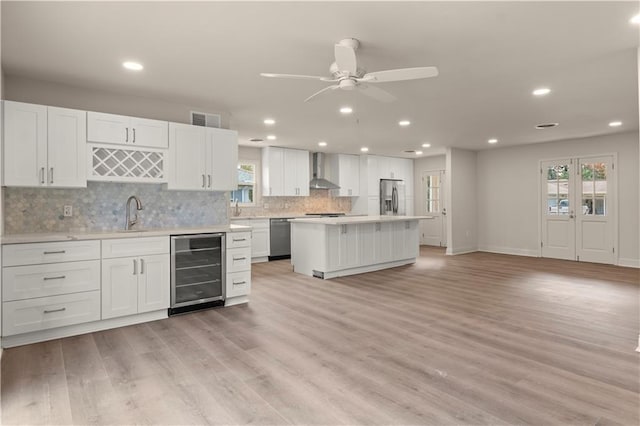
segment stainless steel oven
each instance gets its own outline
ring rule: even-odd
[[[224,304],[225,292],[225,233],[213,233],[212,234],[180,235],[171,237],[171,304],[169,310],[170,315]]]

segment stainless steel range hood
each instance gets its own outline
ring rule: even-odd
[[[324,178],[324,153],[313,153],[313,179],[309,182],[310,189],[339,189],[339,186],[329,181]]]

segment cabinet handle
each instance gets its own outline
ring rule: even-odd
[[[234,262],[235,261],[242,260],[246,260],[246,257],[233,257]]]
[[[144,274],[144,268],[145,262],[144,264],[144,259],[140,259],[140,274]]]
[[[44,255],[53,254],[63,254],[67,252],[64,250],[60,250],[58,251],[44,251],[43,253]]]
[[[208,175],[208,187],[211,188],[212,183],[212,179],[211,175]]]
[[[135,259],[133,259],[133,275],[137,275],[138,274],[137,269],[137,260]]]
[[[44,277],[43,279],[44,281],[53,280],[64,279],[67,277],[64,275],[60,276],[52,277]]]
[[[233,241],[236,242],[242,241],[246,241],[246,238],[243,238],[239,239],[233,238]]]
[[[52,313],[65,311],[66,309],[66,307],[63,307],[63,308],[52,310],[44,310],[43,313],[46,314]]]
[[[129,136],[129,131],[128,127],[124,129],[126,129],[126,135],[125,142],[128,142]]]
[[[136,141],[136,129],[134,128],[132,128],[133,136],[133,141],[131,142],[135,143]]]
[[[205,174],[202,174],[202,188],[205,188],[206,186],[206,178]]]
[[[40,183],[43,184],[45,183],[45,175],[44,177],[45,172],[45,168],[43,166],[40,170]]]
[[[239,285],[246,284],[246,281],[242,281],[236,282],[235,281],[231,284],[235,285]]]
[[[50,183],[53,184],[54,182],[54,169],[52,166],[50,169]]]
[[[347,225],[341,225],[341,232],[342,234],[346,234],[347,232]]]

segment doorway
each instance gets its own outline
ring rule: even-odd
[[[616,233],[617,225],[615,164],[613,155],[560,159],[541,162],[541,257],[611,264],[616,264],[615,248],[617,244]]]
[[[431,217],[420,221],[420,229],[421,233],[420,244],[444,247],[447,247],[446,220],[446,212],[444,196],[445,192],[444,187],[446,183],[444,170],[424,171],[421,177],[422,204],[419,214]]]

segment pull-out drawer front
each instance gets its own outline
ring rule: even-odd
[[[251,286],[251,270],[247,271],[235,272],[227,274],[226,293],[226,297],[229,298],[238,296],[242,296],[250,294]]]
[[[160,254],[164,254],[169,253],[170,240],[168,236],[164,237],[137,237],[117,239],[112,239],[102,240],[102,259],[136,256],[140,256]]]
[[[3,336],[7,336],[65,326],[100,320],[100,291],[87,292],[8,302],[4,302],[2,308],[2,316]]]
[[[2,274],[3,280],[3,288],[2,301],[9,301],[89,291],[94,290],[100,290],[100,260],[87,261],[10,267],[3,268]]]
[[[227,273],[238,272],[243,271],[250,270],[251,266],[251,247],[243,247],[241,248],[235,248],[227,250]]]
[[[29,265],[51,263],[74,261],[95,260],[100,259],[100,241],[96,240],[90,240],[86,241],[76,241],[26,244],[16,244],[4,245],[2,248],[2,261],[4,267],[11,266]]]
[[[251,243],[251,232],[232,232],[227,234],[227,239],[226,243],[227,249],[237,248],[242,247],[250,247]]]

